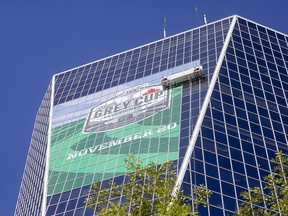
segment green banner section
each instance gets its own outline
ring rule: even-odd
[[[146,162],[155,161],[159,163],[163,163],[169,160],[178,160],[178,156],[180,125],[182,87],[180,86],[166,91],[170,91],[171,96],[169,106],[163,110],[158,111],[152,115],[139,121],[126,125],[105,131],[92,133],[82,132],[85,125],[85,119],[83,119],[54,128],[52,132],[51,143],[51,151],[49,169],[48,196],[90,184],[96,181],[102,181],[117,176],[122,175],[126,172],[124,159],[131,152],[138,154],[141,159]]]

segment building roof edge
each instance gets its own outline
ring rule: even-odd
[[[229,19],[234,17],[236,15],[232,15],[212,22],[207,24],[203,25],[193,28],[189,29],[179,33],[169,36],[168,37],[159,39],[133,48],[120,52],[119,53],[108,56],[82,65],[69,69],[55,74],[52,76],[56,76],[55,77],[63,73],[65,73],[72,70],[80,68],[93,63],[100,61],[116,56],[133,50],[138,49],[145,46],[162,41],[185,33],[205,26],[219,22],[223,20]]]

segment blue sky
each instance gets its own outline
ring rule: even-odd
[[[163,16],[167,17],[167,36],[199,26],[200,23],[196,15],[194,5],[197,4],[207,15],[208,23],[235,14],[242,16],[287,34],[288,30],[287,22],[288,18],[287,8],[288,4],[287,0],[270,1],[266,0],[201,0],[147,0],[143,1],[131,0],[106,0],[102,1],[96,0],[30,0],[26,1],[14,0],[0,0],[0,58],[1,74],[0,83],[1,138],[1,147],[0,166],[1,170],[0,199],[0,215],[7,216],[13,215],[23,172],[35,118],[36,113],[53,74],[156,40],[163,38]]]

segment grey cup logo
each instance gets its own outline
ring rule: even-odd
[[[163,87],[160,85],[148,86],[148,84],[143,84],[145,85],[138,86],[121,91],[117,93],[115,97],[93,108],[92,108],[86,121],[83,130],[84,133],[93,133],[100,132],[113,129],[120,127],[142,120],[163,110],[170,106],[170,90],[163,90]]]

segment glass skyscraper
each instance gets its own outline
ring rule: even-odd
[[[263,177],[271,172],[271,159],[279,149],[288,154],[287,138],[288,130],[288,45],[288,37],[284,34],[238,16],[233,16],[169,37],[54,75],[38,112],[16,207],[15,215],[51,215],[60,216],[96,215],[93,210],[85,208],[85,201],[92,183],[99,181],[104,188],[111,179],[120,184],[125,181],[125,169],[124,158],[130,153],[135,152],[144,162],[155,161],[162,163],[172,159],[177,166],[178,181],[187,196],[192,194],[193,185],[205,184],[213,193],[209,201],[209,207],[199,209],[201,215],[230,215],[237,211],[242,200],[239,193],[255,186],[264,187]],[[169,88],[164,88],[161,84],[161,78],[191,70],[198,67],[203,67],[203,74],[200,78],[177,83]]]

